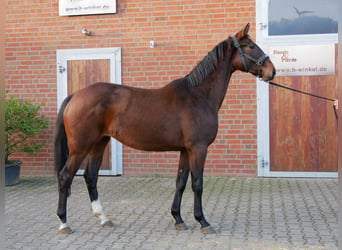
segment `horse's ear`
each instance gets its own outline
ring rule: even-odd
[[[249,24],[248,22],[244,29],[244,34],[245,36],[248,35],[249,30],[250,26],[250,22]]]
[[[248,23],[245,27],[245,28],[241,30],[236,34],[236,38],[239,40],[247,35],[248,35],[249,30],[250,26],[250,23]]]

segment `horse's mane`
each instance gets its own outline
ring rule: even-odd
[[[189,74],[185,76],[185,79],[187,79],[189,86],[196,86],[200,84],[205,78],[215,70],[219,61],[224,58],[225,54],[224,44],[226,43],[230,48],[231,44],[231,38],[229,38],[221,42],[208,53],[208,55],[203,58],[198,64]]]

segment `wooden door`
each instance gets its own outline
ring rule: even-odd
[[[89,59],[85,60],[67,60],[67,83],[68,95],[97,82],[110,82],[110,59]],[[106,148],[104,154],[103,161],[101,167],[102,170],[110,170],[112,165],[111,160],[111,147],[110,142]]]
[[[270,132],[270,171],[292,171],[315,172],[337,172],[337,120],[334,111],[332,101],[327,101],[276,87],[270,87],[269,92]],[[296,89],[331,98],[337,98],[337,72],[335,75],[319,76],[288,76],[276,77],[275,81]]]

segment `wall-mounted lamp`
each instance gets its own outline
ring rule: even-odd
[[[155,43],[152,39],[150,42],[150,48],[154,48],[155,47]]]
[[[85,28],[83,28],[82,31],[83,34],[87,36],[89,36],[93,35],[93,33],[87,29]]]

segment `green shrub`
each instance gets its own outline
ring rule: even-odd
[[[6,163],[9,162],[9,157],[12,153],[17,152],[23,152],[32,153],[36,152],[44,146],[44,143],[40,143],[36,141],[30,139],[35,136],[40,134],[44,129],[48,127],[48,122],[45,116],[39,113],[42,104],[35,104],[31,101],[23,101],[16,97],[12,96],[12,97],[6,99],[5,102],[5,159]]]

